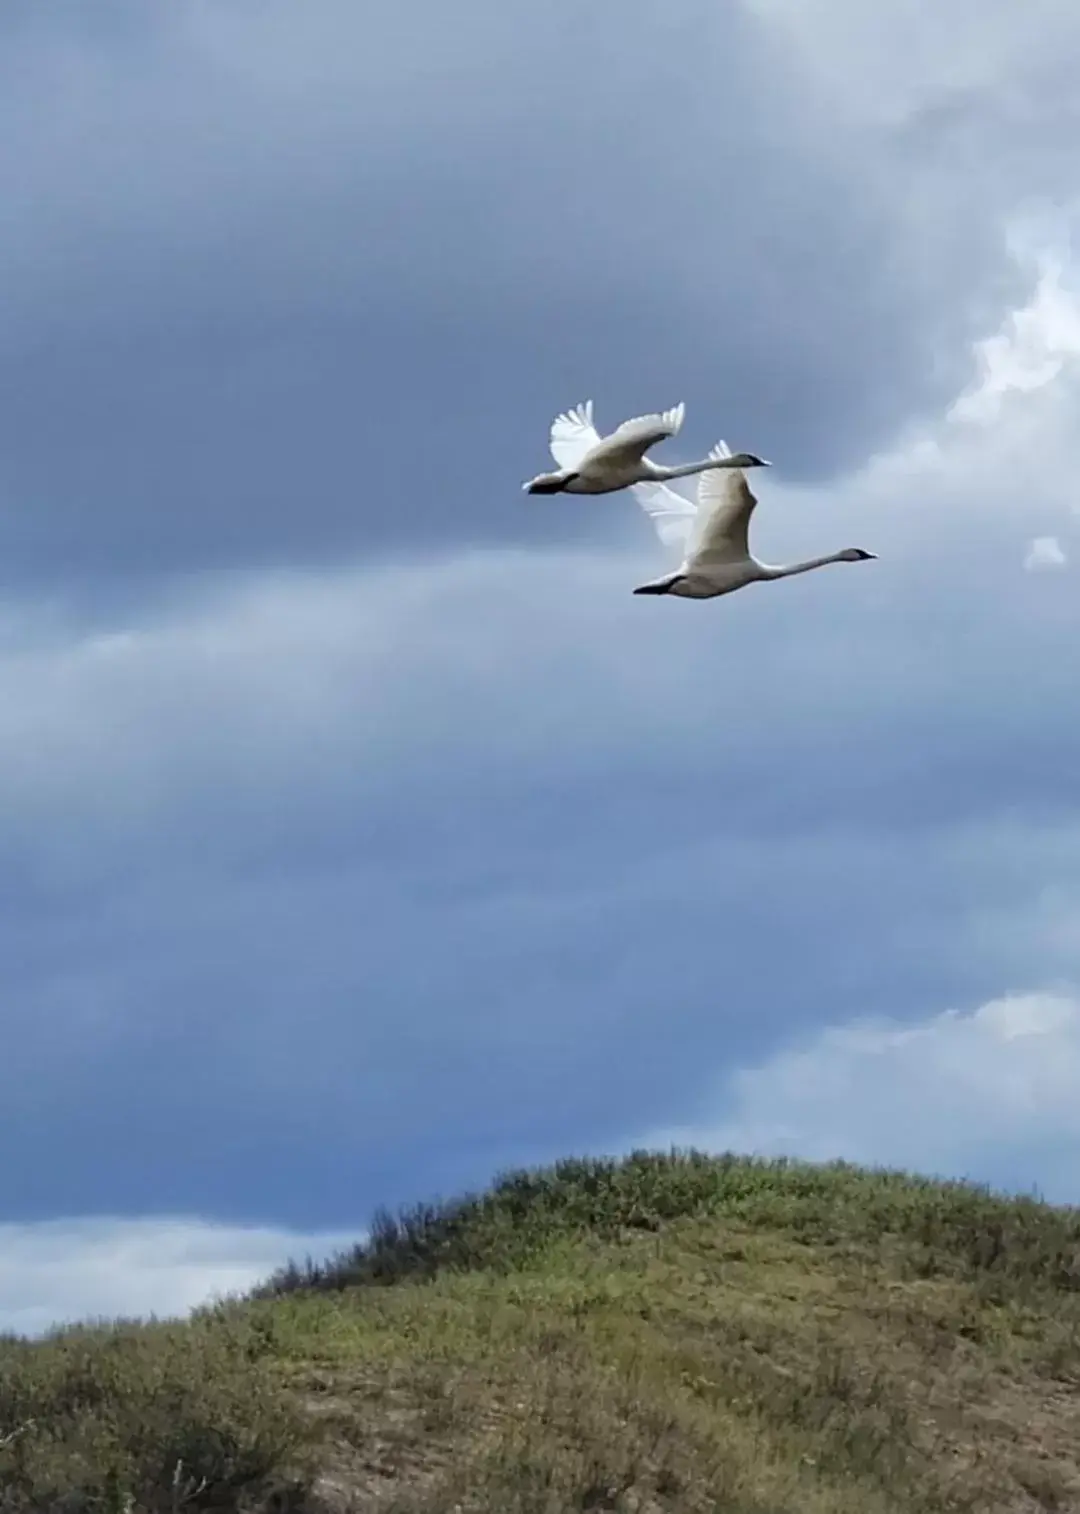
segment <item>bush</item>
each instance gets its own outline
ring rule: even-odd
[[[940,1183],[896,1172],[862,1169],[840,1162],[822,1166],[780,1159],[771,1161],[727,1155],[712,1157],[697,1152],[639,1153],[624,1159],[567,1159],[548,1169],[505,1173],[486,1194],[377,1214],[367,1240],[323,1262],[291,1263],[255,1292],[261,1298],[305,1289],[332,1291],[358,1284],[391,1284],[448,1270],[509,1270],[558,1237],[590,1233],[606,1239],[631,1230],[655,1230],[672,1221],[713,1216],[788,1230],[801,1239],[824,1244],[848,1243],[876,1247],[890,1241],[906,1245],[911,1268],[922,1274],[977,1277],[989,1286],[1080,1288],[1080,1210],[1053,1207],[1033,1198],[1003,1198],[974,1183]]]
[[[116,1325],[60,1331],[43,1342],[0,1341],[0,1510],[7,1514],[25,1510],[158,1514],[186,1508],[236,1510],[273,1496],[284,1510],[299,1496],[304,1480],[297,1473],[304,1441],[299,1423],[262,1361],[259,1339],[242,1321],[219,1317],[187,1324]]]

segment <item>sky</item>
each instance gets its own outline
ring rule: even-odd
[[[83,1316],[175,1312],[362,1234],[374,1210],[480,1187],[508,1166],[671,1143],[906,1165],[1080,1203],[1080,745],[1075,564],[1080,547],[1080,264],[1077,260],[1080,14],[1063,0],[957,0],[947,11],[900,0],[599,0],[593,5],[411,0],[374,14],[347,0],[56,1],[0,10],[0,236],[0,1147],[0,1327],[32,1333]],[[718,438],[769,457],[752,545],[774,562],[860,545],[879,556],[710,602],[634,599],[629,590],[672,564],[631,497],[526,497],[520,482],[547,467],[550,418],[591,396],[601,426],[685,400],[688,422],[664,457],[701,457]]]

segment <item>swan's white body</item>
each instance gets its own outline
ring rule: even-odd
[[[682,426],[686,407],[682,403],[667,411],[625,421],[608,437],[601,437],[593,424],[592,400],[556,417],[550,432],[550,448],[560,471],[539,475],[522,486],[526,492],[536,494],[570,493],[597,494],[612,492],[638,483],[668,480],[713,470],[769,465],[763,460],[749,453],[716,455],[699,462],[675,467],[658,466],[645,457],[646,450],[660,441],[678,434]]]
[[[696,504],[662,483],[650,482],[633,486],[633,493],[652,520],[662,542],[682,547],[685,555],[678,571],[633,589],[635,594],[667,594],[697,599],[717,597],[752,583],[793,576],[831,563],[869,560],[876,555],[855,547],[822,557],[785,566],[770,566],[755,559],[749,551],[749,522],[757,502],[740,467],[736,466],[725,472],[704,471],[699,481]],[[732,457],[723,441],[710,453],[710,458]]]

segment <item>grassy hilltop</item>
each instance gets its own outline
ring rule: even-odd
[[[0,1341],[0,1511],[297,1510],[389,1514],[558,1514],[581,1510],[685,1514],[857,1514],[1080,1510],[1080,1211],[860,1168],[642,1153],[621,1162],[567,1161],[548,1171],[507,1175],[486,1194],[378,1220],[369,1243],[326,1264],[288,1269],[249,1298],[202,1311],[185,1324],[124,1324],[68,1330],[43,1342]]]

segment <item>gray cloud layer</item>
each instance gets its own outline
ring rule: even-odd
[[[11,888],[3,946],[13,1055],[0,1074],[0,1131],[34,1156],[0,1176],[0,1203],[14,1215],[157,1207],[311,1226],[362,1224],[373,1203],[483,1179],[494,1164],[617,1143],[628,1131],[672,1123],[727,1063],[754,1060],[805,1025],[861,1014],[926,1015],[1076,967],[1073,939],[1031,910],[1033,878],[1064,891],[1058,915],[1069,918],[1076,853],[1075,786],[1059,755],[1073,743],[1075,601],[1066,579],[1043,589],[1016,561],[1032,508],[1010,485],[1019,454],[1047,512],[1071,442],[1072,380],[1065,375],[983,422],[957,420],[826,492],[771,490],[760,546],[779,555],[861,538],[883,549],[881,562],[750,593],[699,614],[642,614],[627,589],[654,551],[476,553],[404,568],[250,578],[203,589],[111,629],[11,619],[0,661],[0,773],[10,801],[0,832]]]
[[[962,31],[970,81],[956,86],[940,61],[960,48],[930,17],[887,6],[873,28],[832,6],[833,34],[780,5],[638,4],[613,15],[559,1],[534,15],[479,0],[450,11],[420,0],[374,18],[336,0],[300,7],[274,2],[151,12],[132,3],[9,13],[0,79],[0,130],[22,148],[0,167],[0,189],[13,226],[0,258],[9,321],[0,366],[1,550],[10,575],[118,576],[186,567],[305,560],[461,540],[539,540],[548,523],[517,496],[518,481],[543,463],[545,426],[553,410],[593,393],[606,417],[687,397],[695,448],[722,430],[810,479],[851,464],[958,387],[971,338],[1016,290],[1000,231],[1019,198],[1072,183],[1067,160],[1053,147],[1072,110],[1070,84],[1052,65],[1076,30],[1066,6],[1046,7],[1039,47],[1008,72],[1006,40],[1029,33],[999,5]],[[879,42],[904,15],[905,65]],[[596,533],[591,516],[560,516],[560,529]],[[36,102],[56,101],[43,129]]]
[[[727,1066],[764,1062],[791,1036],[867,1012],[920,1019],[1077,973],[1074,597],[1069,574],[1024,575],[1021,547],[1034,536],[1069,535],[1077,349],[1069,262],[1022,332],[972,354],[1031,293],[1038,271],[1015,247],[1065,245],[1069,217],[1026,202],[1065,183],[1072,105],[1063,70],[1078,25],[1062,4],[1019,20],[1003,5],[968,13],[960,34],[912,7],[643,5],[615,11],[411,5],[374,19],[346,3],[48,6],[0,19],[0,131],[23,146],[0,169],[15,228],[0,254],[7,305],[0,406],[0,892],[0,1143],[22,1156],[0,1169],[0,1211],[14,1217],[166,1210],[312,1226],[363,1224],[372,1205],[486,1178],[492,1167],[678,1124]],[[766,557],[863,544],[883,556],[711,606],[641,605],[627,590],[659,553],[629,502],[523,501],[552,411],[592,393],[604,419],[686,397],[688,453],[723,435],[778,457],[754,533]]]

